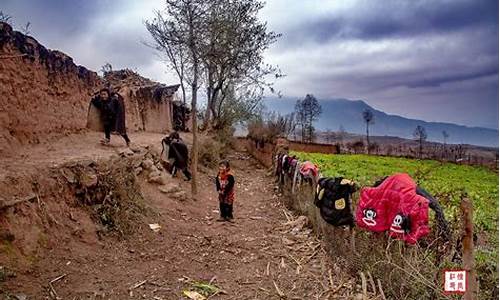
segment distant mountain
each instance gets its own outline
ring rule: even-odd
[[[394,136],[404,138],[412,138],[413,133],[417,125],[424,126],[427,132],[429,141],[441,142],[443,140],[442,131],[448,132],[449,136],[446,142],[457,144],[468,144],[493,147],[498,147],[498,130],[479,127],[469,127],[455,124],[438,122],[428,122],[420,120],[406,118],[395,115],[390,115],[382,111],[376,110],[361,100],[333,99],[327,100],[319,100],[323,111],[319,121],[315,125],[317,129],[322,130],[330,129],[336,132],[341,125],[349,132],[359,134],[364,134],[366,129],[362,116],[362,112],[366,109],[372,110],[374,117],[374,124],[370,125],[370,133],[374,135],[383,136]],[[296,99],[283,97],[284,98],[266,98],[264,101],[268,111],[274,111],[284,114],[289,113],[294,111]]]

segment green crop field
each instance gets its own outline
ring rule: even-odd
[[[421,160],[391,157],[360,155],[334,155],[311,153],[291,152],[303,161],[310,160],[318,166],[323,176],[336,177],[341,176],[356,181],[361,187],[373,184],[379,178],[400,172],[405,172],[412,176],[418,184],[432,194],[442,205],[446,215],[453,227],[457,228],[460,218],[460,198],[465,195],[473,201],[475,230],[478,237],[476,248],[476,261],[479,271],[491,279],[498,280],[497,266],[498,258],[498,213],[499,185],[497,173],[482,167],[467,166],[428,160]]]

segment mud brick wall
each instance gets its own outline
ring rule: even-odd
[[[256,141],[251,139],[243,138],[238,138],[237,143],[239,147],[245,149],[265,166],[267,167],[271,167],[273,163],[273,159],[275,144],[273,143]],[[333,145],[321,144],[316,144],[314,143],[310,144],[298,142],[286,141],[286,143],[291,151],[295,151],[315,153],[321,153],[334,154],[339,153],[339,148]]]
[[[305,143],[299,142],[289,141],[289,149],[293,151],[305,152],[314,153],[335,154],[339,154],[339,147],[334,145],[325,144],[311,143]]]
[[[245,138],[238,138],[235,143],[237,149],[246,149],[248,153],[258,160],[261,164],[267,167],[271,167],[273,164],[273,156],[274,144],[270,143],[260,143],[260,142]]]
[[[49,138],[85,129],[89,98],[102,83],[98,75],[81,66],[77,66],[70,57],[58,51],[48,50],[33,38],[13,30],[10,25],[0,22],[0,154],[7,153],[20,144],[38,143]]]

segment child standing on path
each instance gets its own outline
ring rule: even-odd
[[[232,222],[233,216],[234,189],[235,183],[235,179],[230,170],[230,166],[228,161],[223,161],[219,163],[219,171],[216,178],[216,188],[219,194],[220,214],[220,219],[217,221],[228,221]]]

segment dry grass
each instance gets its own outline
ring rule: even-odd
[[[382,296],[382,292],[389,299],[450,299],[450,297],[443,294],[442,283],[442,270],[446,268],[457,267],[456,263],[452,262],[453,249],[436,236],[430,235],[417,246],[407,246],[402,242],[391,239],[385,234],[376,234],[356,229],[337,228],[325,223],[313,203],[313,188],[305,182],[296,194],[291,194],[290,179],[285,182],[284,193],[285,205],[294,210],[309,217],[317,234],[321,236],[331,257],[337,259],[337,263],[350,274],[364,280],[368,290],[367,294]],[[374,281],[380,281],[380,288],[378,282],[376,286]],[[360,278],[360,272],[364,272]]]
[[[136,177],[134,173],[134,166],[138,163],[132,159],[120,157],[104,162],[87,166],[78,165],[71,167],[71,171],[76,175],[76,181],[74,184],[75,194],[80,204],[89,208],[95,221],[102,225],[104,233],[115,233],[122,237],[129,235],[136,231],[144,216],[153,212],[145,203]],[[91,186],[87,186],[83,183],[90,175],[97,175],[97,184]]]

